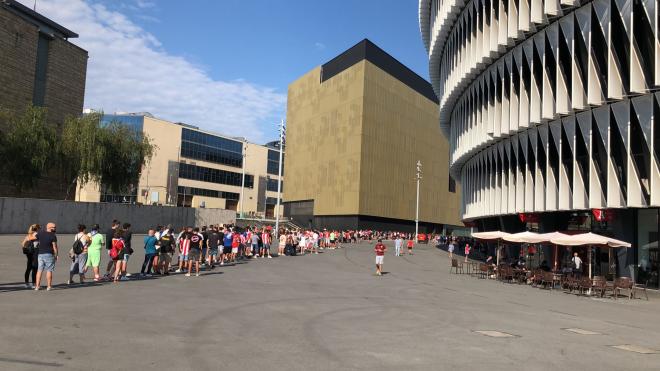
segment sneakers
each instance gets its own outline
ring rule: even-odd
[[[272,259],[272,256],[268,255],[268,259]]]
[[[130,279],[126,276],[122,276],[120,279],[120,281],[129,281]]]
[[[183,271],[180,269],[178,269],[174,272],[176,273],[180,273]]]
[[[199,277],[200,275],[200,273],[196,273],[196,277]]]
[[[48,287],[47,286],[46,291],[51,291],[52,287]]]
[[[185,277],[189,277],[192,275],[190,273],[186,273],[185,276]]]
[[[67,283],[67,285],[71,285],[72,284],[72,280],[68,280]]]
[[[125,275],[126,277],[130,277],[133,275],[130,273],[126,273]]]

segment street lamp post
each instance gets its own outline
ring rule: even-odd
[[[416,206],[415,229],[415,242],[417,239],[418,234],[419,214],[419,199],[420,181],[422,178],[421,174],[422,174],[421,166],[422,166],[421,162],[419,159],[416,164],[416,186],[417,190],[416,195]]]
[[[284,120],[281,120],[279,127],[279,133],[280,137],[279,146],[279,163],[278,176],[277,199],[277,205],[275,211],[276,215],[275,232],[277,237],[279,238],[279,227],[280,211],[281,189],[282,168],[283,154],[283,150],[285,134],[285,125]]]
[[[265,220],[266,219],[267,209],[267,204],[268,194],[267,196],[268,189],[268,185],[270,180],[270,176],[267,175],[266,178],[266,188],[264,192],[264,215],[263,219]]]
[[[239,214],[240,218],[243,218],[244,202],[244,196],[245,174],[245,165],[246,155],[247,141],[245,140],[243,141],[242,152],[242,173],[241,184],[240,205]]]

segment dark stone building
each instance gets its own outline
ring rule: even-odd
[[[52,125],[61,125],[67,116],[76,116],[82,113],[84,97],[88,52],[68,41],[79,36],[75,33],[14,0],[0,0],[0,109],[20,112],[31,104],[47,108],[48,122]],[[65,198],[67,185],[56,180],[58,176],[48,176],[37,189],[19,195],[26,197],[55,198]],[[0,196],[18,196],[12,187],[0,183]]]

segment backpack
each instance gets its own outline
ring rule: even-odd
[[[113,239],[112,242],[112,246],[111,250],[109,254],[111,258],[111,259],[116,260],[119,258],[122,253],[123,248],[123,244],[121,240],[117,239]]]
[[[82,253],[84,249],[83,242],[82,244],[80,237],[73,242],[72,249],[74,254],[78,255]]]
[[[161,235],[160,244],[160,252],[163,253],[171,253],[172,251],[172,245],[171,236],[167,234],[162,236]]]

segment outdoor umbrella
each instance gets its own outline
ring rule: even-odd
[[[496,263],[499,267],[500,249],[500,241],[504,238],[510,236],[510,234],[505,232],[499,231],[493,231],[489,232],[476,232],[472,233],[472,237],[483,240],[497,240],[497,252]]]
[[[592,256],[591,246],[597,245],[598,246],[621,247],[631,247],[630,243],[589,232],[590,233],[586,233],[573,235],[552,239],[551,242],[558,245],[571,246],[589,246],[588,254],[589,266],[589,278],[592,278]]]
[[[567,237],[570,235],[558,232],[549,232],[551,233],[547,233],[541,234],[538,236],[544,240],[540,242],[547,242],[552,243],[552,239],[557,239]],[[558,259],[558,245],[553,243],[554,245],[554,271],[557,271]]]

